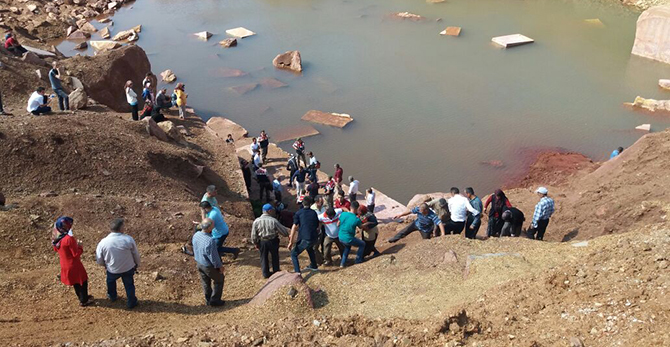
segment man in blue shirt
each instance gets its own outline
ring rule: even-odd
[[[481,213],[483,209],[483,205],[481,199],[475,195],[474,191],[472,187],[467,187],[465,190],[465,195],[469,200],[470,204],[475,210],[479,211],[479,214],[475,216],[469,210],[467,214],[466,224],[465,228],[466,228],[465,234],[466,238],[472,239],[476,239],[476,235],[481,225]]]
[[[201,201],[200,206],[202,215],[202,219],[208,218],[212,220],[214,225],[212,232],[212,237],[215,241],[217,245],[219,254],[228,253],[233,255],[233,259],[236,259],[240,252],[240,248],[222,247],[229,233],[229,229],[221,212],[218,207],[214,207],[207,201]]]
[[[51,85],[54,92],[58,96],[59,107],[61,111],[69,110],[69,97],[67,93],[63,89],[60,76],[60,72],[58,66],[58,61],[53,61],[53,67],[48,74]]]
[[[303,208],[296,212],[294,216],[293,224],[289,238],[288,248],[291,249],[291,257],[295,273],[301,273],[298,257],[303,251],[307,251],[310,260],[310,264],[306,269],[312,271],[316,271],[318,266],[316,260],[316,256],[314,247],[319,241],[319,221],[317,213],[310,208],[312,201],[309,197],[305,197],[302,203]]]
[[[547,196],[548,192],[547,188],[543,187],[539,187],[536,192],[541,197],[535,208],[530,231],[529,229],[528,237],[538,240],[542,240],[547,228],[550,218],[555,211],[553,198],[552,199]]]
[[[406,211],[399,215],[393,217],[393,219],[398,219],[413,213],[418,217],[414,222],[408,225],[392,238],[387,241],[391,243],[394,243],[415,231],[419,230],[423,239],[430,239],[433,233],[434,226],[437,225],[442,235],[446,235],[443,224],[439,217],[430,209],[426,203],[422,203],[420,206],[416,207],[410,211]]]
[[[207,306],[221,306],[225,303],[221,299],[225,278],[222,263],[217,248],[216,242],[212,237],[212,232],[214,225],[213,221],[208,218],[203,220],[200,224],[202,230],[194,234],[192,240],[194,255],[197,265],[197,269],[200,276],[201,282]],[[211,282],[214,282],[214,289],[212,290]]]
[[[611,160],[620,155],[624,150],[624,148],[623,147],[619,147],[613,151],[610,156],[609,160]]]

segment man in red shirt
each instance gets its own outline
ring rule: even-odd
[[[27,51],[18,41],[14,36],[13,33],[9,32],[5,37],[6,40],[4,45],[5,49],[6,49],[16,55],[22,55],[22,54],[27,52]]]
[[[303,164],[301,164],[305,167],[309,166],[308,165],[304,151],[305,151],[305,145],[301,138],[297,138],[295,142],[294,142],[292,146],[295,150],[296,152],[296,156],[298,160],[298,164],[300,164],[300,160],[302,160]]]
[[[343,170],[340,166],[339,164],[335,164],[335,170],[334,179],[338,187],[341,187],[343,176]]]

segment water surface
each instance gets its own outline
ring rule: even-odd
[[[148,52],[155,73],[171,68],[187,87],[190,103],[203,117],[225,116],[245,126],[253,135],[264,129],[270,132],[305,123],[299,119],[309,109],[351,114],[356,120],[343,129],[314,125],[322,134],[306,140],[308,150],[313,150],[327,172],[336,161],[344,167],[345,175],[354,174],[365,188],[372,185],[403,202],[418,192],[445,191],[452,186],[472,186],[483,196],[520,169],[525,149],[560,147],[602,160],[617,146],[630,146],[641,134],[629,130],[642,123],[649,123],[658,131],[670,125],[670,119],[639,114],[622,107],[623,102],[633,100],[636,95],[655,98],[670,98],[657,88],[657,79],[670,77],[670,66],[630,56],[638,13],[618,5],[617,1],[505,0],[453,0],[440,4],[428,4],[418,0],[323,0],[319,1],[223,0],[176,1],[170,0],[141,0],[115,14],[112,34],[142,23],[143,29],[138,44]],[[305,71],[301,76],[274,69],[271,63],[276,54],[296,49],[302,53]],[[491,37],[521,32],[537,41],[533,44],[504,50],[492,45]],[[226,37],[224,30],[241,26],[257,32],[256,36],[240,40],[236,48],[224,49],[216,43]],[[285,82],[289,87],[274,90],[260,87],[241,96],[228,88],[259,81],[270,76]],[[388,19],[389,13],[407,11],[425,16],[428,20],[421,23]],[[460,38],[438,35],[447,26],[462,26]],[[241,77],[221,77],[225,68],[241,69],[248,74]],[[216,34],[206,43],[195,38],[192,33],[205,30]],[[505,168],[493,168],[480,163],[493,160],[503,161]],[[598,17],[605,27],[591,26],[583,20]],[[71,54],[72,43],[64,42],[59,48]],[[290,142],[281,145],[289,150]]]

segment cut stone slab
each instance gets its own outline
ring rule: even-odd
[[[232,68],[228,68],[224,67],[225,68],[221,68],[216,71],[216,75],[222,77],[227,78],[242,77],[247,75],[247,73],[241,70]]]
[[[274,78],[266,78],[262,80],[261,80],[260,84],[265,88],[271,89],[275,89],[285,87],[289,86],[288,85]]]
[[[200,39],[204,40],[208,40],[213,34],[207,31],[204,31],[200,32],[193,34]]]
[[[597,27],[603,27],[605,26],[603,22],[599,19],[597,18],[593,18],[595,19],[588,19],[584,20],[585,23],[592,26]]]
[[[636,33],[634,43],[632,50],[632,54],[666,63],[670,63],[670,4],[663,6],[655,6],[645,11],[639,16],[636,26]]]
[[[117,49],[115,48],[121,47],[121,44],[117,42],[113,41],[90,41],[89,45],[95,49],[95,50],[99,51]]]
[[[520,34],[514,34],[510,35],[500,36],[492,38],[492,42],[493,42],[505,48],[515,47],[516,46],[533,43],[534,40],[524,35]]]
[[[277,143],[288,141],[292,141],[299,137],[304,138],[312,136],[319,135],[319,131],[310,125],[299,125],[274,131],[273,132],[273,140]]]
[[[160,74],[164,82],[170,83],[174,82],[177,78],[175,74],[169,69],[164,71]]]
[[[232,47],[237,46],[237,39],[233,38],[227,38],[219,42],[220,45],[225,48],[229,48]]]
[[[232,135],[234,140],[237,141],[248,136],[248,131],[244,128],[238,124],[226,118],[222,117],[216,117],[216,116],[209,119],[206,124],[217,136],[223,140],[225,140],[228,134]]]
[[[86,40],[90,37],[90,33],[86,33],[80,30],[75,30],[66,38],[69,40]]]
[[[651,129],[651,125],[649,124],[642,124],[634,128],[637,130],[645,131],[649,132]]]
[[[451,26],[449,27],[448,27],[440,33],[440,35],[453,36],[459,36],[461,31],[461,27],[455,27]]]
[[[100,36],[104,39],[108,39],[112,36],[111,35],[108,27],[104,27],[100,32]]]
[[[24,45],[22,46],[28,51],[34,53],[39,56],[42,57],[55,57],[56,55],[55,53],[40,49]]]
[[[354,120],[347,114],[329,113],[316,110],[309,110],[301,119],[303,120],[336,127],[342,128]]]
[[[230,91],[231,90],[239,94],[239,95],[243,95],[248,93],[254,90],[258,87],[258,83],[248,83],[250,84],[245,84],[237,86],[230,87]]]
[[[670,79],[659,79],[658,83],[661,88],[665,89],[670,90]]]
[[[243,27],[238,27],[232,29],[226,30],[226,33],[231,36],[238,38],[244,38],[255,35],[256,33]]]
[[[373,187],[375,194],[375,207],[374,212],[379,222],[386,223],[391,222],[393,217],[406,211],[407,207],[404,205],[384,194],[384,193]],[[363,194],[359,194],[358,197],[360,203],[364,203],[365,198]]]

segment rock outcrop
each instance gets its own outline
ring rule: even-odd
[[[250,301],[250,305],[262,305],[267,301],[276,295],[285,295],[293,299],[299,294],[303,294],[307,300],[308,306],[313,307],[313,304],[309,287],[305,283],[300,273],[290,273],[283,270],[272,275],[267,282]]]
[[[640,108],[652,112],[670,112],[670,100],[664,100],[646,99],[637,95],[633,103],[626,104],[635,108]]]
[[[117,112],[128,112],[129,108],[123,88],[126,81],[131,80],[137,88],[136,93],[141,93],[141,83],[146,73],[151,71],[151,65],[144,51],[138,46],[130,45],[114,50],[101,52],[94,57],[86,56],[76,56],[63,61],[63,64],[72,75],[82,82],[89,97]]]
[[[273,61],[273,65],[278,68],[282,69],[286,69],[298,72],[302,72],[301,56],[299,51],[289,51],[282,54],[276,56]]]
[[[73,110],[83,109],[87,107],[88,97],[84,89],[80,88],[77,88],[69,94],[69,107]]]
[[[665,6],[659,6],[653,7],[643,12],[637,20],[636,34],[632,54],[651,59],[666,63],[670,63],[670,5]]]

